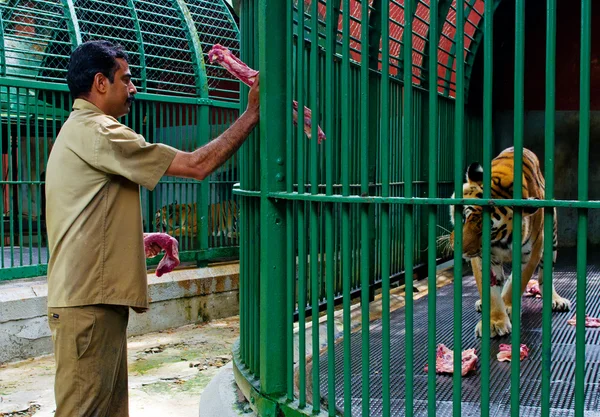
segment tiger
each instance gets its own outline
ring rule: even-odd
[[[173,236],[177,236],[192,237],[197,235],[198,222],[197,203],[179,204],[176,202],[164,206],[155,213],[155,224],[158,230]],[[238,214],[238,208],[237,203],[233,200],[228,200],[219,203],[211,204],[209,209],[208,230],[208,235],[214,237],[225,236],[228,238],[238,238],[237,226]]]
[[[491,324],[490,333],[491,337],[509,335],[512,330],[512,272],[506,280],[502,263],[512,263],[513,239],[513,211],[508,207],[499,207],[493,206],[491,210],[492,223],[491,228]],[[521,294],[539,265],[538,281],[541,289],[543,285],[544,211],[534,207],[523,207],[521,253],[522,257]],[[482,206],[466,205],[463,208],[463,257],[470,261],[480,297],[482,284]],[[491,196],[495,199],[513,199],[514,148],[510,147],[502,151],[491,163]],[[523,199],[545,199],[545,180],[541,172],[539,160],[533,152],[523,148],[523,184],[522,189]],[[463,185],[463,198],[476,199],[483,199],[483,168],[476,162],[467,167],[466,181]],[[552,311],[568,311],[571,306],[570,301],[560,296],[552,284]],[[556,262],[557,254],[557,216],[554,208],[553,237],[552,249],[553,253],[553,271]],[[454,231],[445,237],[450,249],[454,247]],[[475,326],[475,336],[482,337],[482,320]],[[450,206],[450,218],[453,226],[455,222],[454,206]],[[475,304],[477,311],[481,312],[481,298]]]

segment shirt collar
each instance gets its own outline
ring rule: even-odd
[[[76,110],[89,110],[98,113],[104,114],[105,113],[96,106],[90,102],[86,100],[81,98],[76,98],[73,104],[73,109]]]

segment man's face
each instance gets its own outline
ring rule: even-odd
[[[137,91],[131,80],[131,74],[128,63],[125,60],[117,58],[116,60],[119,66],[114,75],[114,82],[112,83],[108,82],[106,93],[107,114],[116,118],[121,117],[129,113],[133,102],[133,98]]]

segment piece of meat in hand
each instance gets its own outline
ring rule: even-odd
[[[497,357],[498,361],[511,361],[512,357],[512,348],[510,344],[499,344],[499,351]],[[524,344],[520,344],[520,359],[521,361],[527,357],[529,353],[529,348]]]
[[[600,327],[600,318],[597,318],[586,315],[585,318],[585,327],[589,327],[594,328]],[[574,316],[566,322],[570,325],[575,326],[576,326],[576,316]]]
[[[164,274],[170,272],[180,264],[178,249],[178,241],[174,238],[164,233],[148,233],[144,235],[144,245],[146,253],[146,256],[153,255],[154,251],[153,246],[157,245],[165,251],[165,254],[159,263],[156,270],[156,276],[160,277]]]
[[[438,344],[436,352],[436,373],[443,374],[451,374],[454,372],[453,357],[453,351],[448,348],[443,344]],[[461,365],[461,375],[465,376],[471,371],[475,370],[478,359],[477,355],[475,353],[475,349],[469,349],[462,352]],[[428,373],[428,366],[426,363],[424,371]]]
[[[208,53],[208,60],[212,63],[218,63],[234,76],[249,86],[253,85],[259,72],[249,67],[237,57],[227,48],[219,44],[215,44]],[[312,139],[312,111],[304,105],[303,129],[308,138]],[[297,126],[298,120],[298,103],[293,101],[293,121]],[[320,126],[317,126],[318,138],[318,143],[325,139],[326,137]]]

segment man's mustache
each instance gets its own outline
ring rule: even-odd
[[[130,95],[127,100],[127,103],[133,104],[134,100],[135,102],[135,97],[134,95]]]

